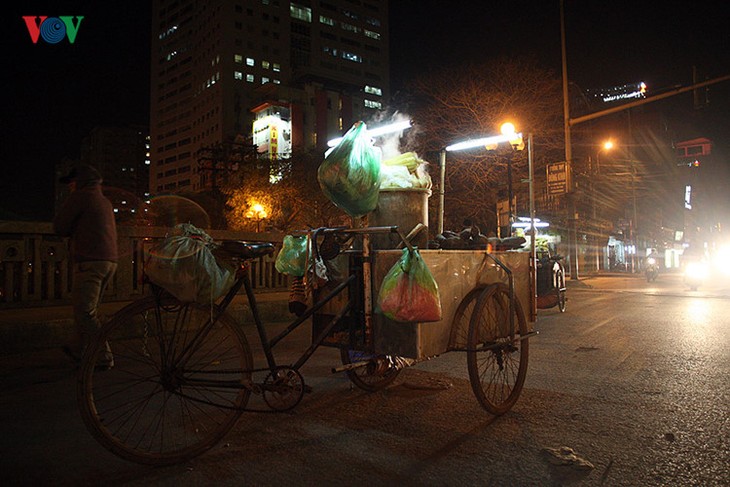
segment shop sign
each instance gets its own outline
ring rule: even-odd
[[[568,189],[567,164],[564,160],[563,162],[549,163],[547,166],[547,177],[548,195],[558,195],[566,193]]]

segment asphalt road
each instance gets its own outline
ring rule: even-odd
[[[330,367],[340,363],[335,350],[320,349],[301,371],[313,390],[292,413],[245,413],[226,439],[206,454],[185,464],[158,469],[128,463],[107,452],[86,432],[75,407],[74,370],[56,350],[0,360],[0,469],[3,485],[318,485],[389,485],[442,486],[536,485],[725,486],[730,484],[730,337],[730,304],[721,282],[695,292],[686,291],[676,276],[663,276],[651,285],[638,278],[594,278],[570,284],[567,313],[561,314],[556,309],[540,310],[536,327],[541,334],[530,342],[530,364],[525,388],[515,408],[500,418],[491,417],[478,404],[469,386],[465,355],[451,352],[404,371],[392,388],[371,394],[352,387],[344,376],[330,374]],[[549,450],[570,447],[576,456],[560,465]],[[309,343],[306,329],[291,340],[292,350]],[[251,406],[263,406],[256,397]]]

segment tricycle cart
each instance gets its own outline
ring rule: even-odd
[[[422,250],[421,254],[440,287],[443,320],[429,323],[394,323],[374,311],[374,297],[385,273],[396,261],[402,250],[370,250],[369,236],[378,232],[397,233],[410,250],[414,249],[396,227],[373,228],[322,228],[308,235],[318,258],[330,265],[326,284],[322,275],[309,277],[318,284],[309,307],[277,336],[271,338],[260,317],[249,276],[249,262],[274,251],[271,244],[244,242],[223,242],[218,250],[240,266],[235,283],[219,303],[182,302],[156,286],[150,286],[151,293],[119,311],[99,332],[84,354],[78,377],[77,398],[84,423],[95,438],[110,451],[130,461],[157,465],[179,463],[203,453],[223,438],[244,411],[252,411],[247,404],[252,393],[261,396],[271,411],[287,411],[298,405],[308,388],[299,370],[321,344],[339,347],[343,365],[333,368],[346,373],[355,385],[366,390],[377,390],[392,382],[404,367],[448,351],[465,351],[472,389],[481,405],[494,415],[507,412],[519,397],[526,375],[533,308],[529,252],[507,252]],[[267,364],[256,368],[246,334],[226,309],[243,286],[247,295]],[[296,362],[284,365],[277,362],[273,352],[282,339],[311,318],[313,325],[313,341]],[[113,352],[114,364],[110,371],[96,365]]]
[[[375,300],[385,276],[404,252],[398,249],[368,250],[368,236],[380,232],[400,233],[395,226],[356,230],[365,236],[363,249],[344,252],[337,257],[334,266],[358,277],[363,283],[362,295],[356,299],[363,304],[331,330],[322,344],[340,347],[344,365],[334,371],[346,371],[353,383],[366,390],[376,390],[392,382],[400,369],[451,351],[465,352],[471,385],[477,399],[486,410],[494,414],[502,414],[510,409],[519,397],[526,375],[530,337],[535,334],[531,326],[535,319],[530,253],[523,251],[489,252],[485,250],[418,250],[438,285],[442,309],[442,319],[435,322],[395,322],[376,311]],[[331,301],[313,316],[313,336],[315,340],[337,315],[336,310],[352,297],[342,296]],[[412,249],[404,237],[404,245]]]

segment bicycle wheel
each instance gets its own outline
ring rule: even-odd
[[[485,289],[479,298],[470,322],[467,355],[468,370],[472,389],[479,403],[489,412],[496,415],[504,414],[516,403],[524,384],[528,363],[529,348],[528,339],[520,339],[520,335],[525,335],[528,331],[523,312],[518,300],[514,301],[515,340],[510,337],[509,310],[509,290],[504,284],[496,284]]]
[[[555,289],[557,293],[558,301],[558,307],[561,312],[565,312],[566,306],[566,289],[564,272],[562,266],[556,271],[555,278]]]
[[[224,314],[203,334],[204,326],[210,320],[212,307],[198,304],[182,304],[172,297],[164,298],[147,297],[128,305],[103,327],[83,356],[77,388],[77,398],[84,423],[94,437],[105,447],[118,456],[139,463],[157,465],[173,464],[197,456],[215,445],[234,425],[248,401],[250,394],[252,356],[245,336],[231,317]],[[108,347],[113,354],[114,366],[109,370],[102,370],[96,365],[103,359]]]
[[[341,358],[343,365],[347,365],[362,362],[370,362],[363,366],[352,369],[346,371],[347,376],[354,385],[363,390],[370,392],[381,390],[391,384],[398,376],[401,369],[395,366],[394,359],[386,355],[378,355],[346,347],[340,348]]]

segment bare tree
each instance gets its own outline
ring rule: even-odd
[[[563,146],[562,100],[560,78],[552,72],[539,68],[537,63],[530,60],[503,59],[483,64],[476,64],[455,69],[445,68],[414,80],[410,86],[415,101],[412,113],[418,128],[417,144],[421,152],[431,154],[431,160],[445,146],[467,139],[499,134],[501,124],[510,120],[523,135],[534,133],[535,170],[544,171],[546,162],[562,160]],[[490,228],[494,226],[496,200],[506,197],[507,176],[506,172],[507,160],[511,158],[514,195],[519,193],[521,179],[527,177],[527,151],[512,152],[512,148],[507,144],[494,150],[475,150],[448,153],[445,189],[446,200],[445,229],[459,229],[463,219],[469,218]]]
[[[241,165],[223,184],[223,189],[227,196],[227,205],[226,216],[229,228],[236,229],[252,229],[257,225],[245,215],[256,204],[262,205],[266,212],[266,226],[277,230],[284,231],[337,224],[342,214],[323,194],[317,180],[317,169],[324,157],[318,150],[307,153],[297,152],[289,159],[258,159]]]

